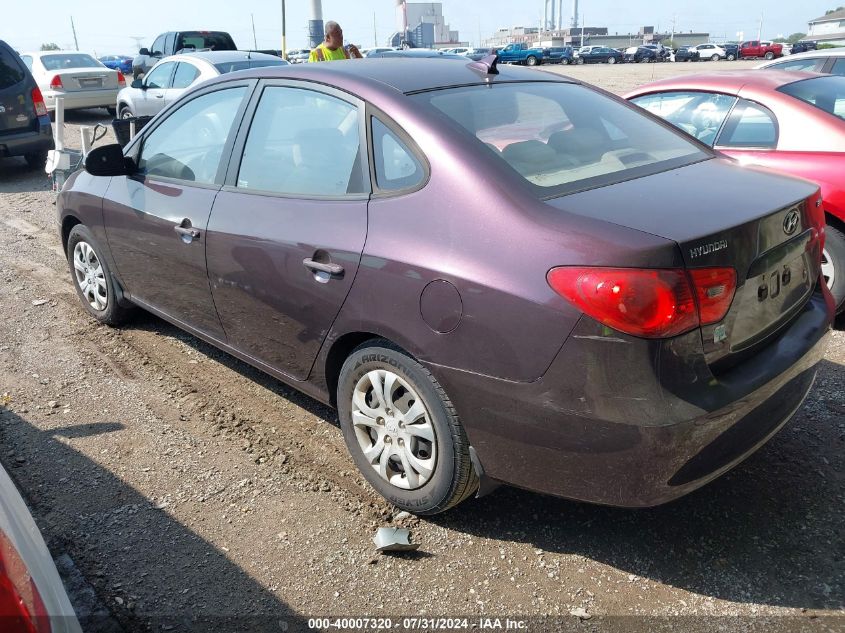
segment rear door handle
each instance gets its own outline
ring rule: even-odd
[[[303,265],[307,268],[311,270],[322,272],[335,276],[340,275],[345,271],[342,265],[331,263],[321,263],[309,258],[303,259]]]
[[[174,229],[181,238],[183,242],[190,243],[194,240],[200,238],[200,231],[197,229],[191,226],[191,222],[186,218],[178,225],[174,226]]]

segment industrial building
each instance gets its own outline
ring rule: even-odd
[[[443,15],[443,6],[441,2],[407,2],[403,0],[396,0],[396,32],[389,38],[388,45],[397,47],[406,45],[411,47],[424,48],[443,48],[461,46],[467,46],[467,42],[461,42],[458,31],[451,30]]]

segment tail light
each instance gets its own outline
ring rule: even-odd
[[[587,315],[608,326],[632,335],[648,338],[666,338],[676,336],[706,324],[721,320],[727,312],[732,302],[736,287],[736,272],[730,268],[698,269],[689,272],[684,269],[641,269],[557,267],[548,272],[547,280],[551,287]]]
[[[117,72],[117,76],[118,82],[119,87],[124,88],[126,87],[126,81],[125,77],[122,72],[118,70]]]
[[[38,117],[42,116],[46,116],[48,112],[43,96],[39,88],[35,87],[31,92],[31,96],[35,112]]]
[[[52,79],[50,83],[50,88],[59,90],[63,89],[63,84],[60,75],[55,75]]]
[[[3,623],[3,633],[51,633],[50,619],[38,590],[24,562],[6,535],[0,532],[0,619]]]

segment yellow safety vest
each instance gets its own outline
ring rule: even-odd
[[[309,58],[309,62],[333,61],[349,59],[348,55],[343,47],[339,47],[333,51],[330,49],[323,43],[311,51]]]

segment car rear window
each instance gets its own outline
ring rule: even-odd
[[[186,32],[181,34],[180,42],[177,43],[176,50],[192,48],[198,50],[206,49],[213,50],[236,50],[234,43],[228,34],[220,32]]]
[[[276,60],[248,60],[228,62],[218,63],[214,65],[220,73],[223,74],[247,69],[272,66],[286,65],[284,61],[280,59]]]
[[[15,53],[9,50],[4,47],[0,47],[0,89],[4,89],[9,88],[23,81],[26,76],[22,66]]]
[[[473,135],[493,153],[528,182],[540,197],[551,197],[577,190],[608,184],[663,171],[709,158],[709,154],[682,135],[627,106],[582,85],[552,82],[507,83],[490,86],[474,86],[417,93],[414,98],[428,103],[448,116]]]
[[[40,60],[45,69],[49,71],[53,71],[76,68],[103,68],[103,64],[98,61],[89,55],[78,53],[68,53],[66,54],[53,54],[41,56]]]
[[[800,100],[826,112],[845,120],[845,77],[839,76],[826,76],[795,82],[782,86],[777,90],[792,97]]]

